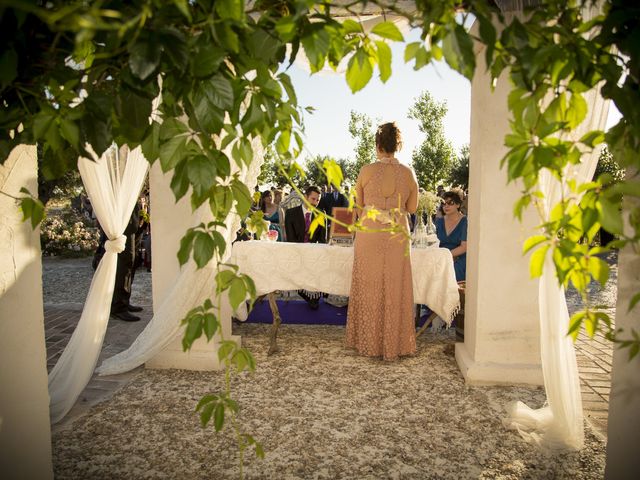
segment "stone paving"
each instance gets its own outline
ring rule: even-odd
[[[609,395],[611,384],[612,354],[613,350],[611,342],[605,339],[603,335],[598,332],[592,340],[583,332],[579,336],[576,342],[576,354],[581,383],[581,391],[584,413],[587,420],[601,433],[606,437],[609,399]]]
[[[86,296],[93,272],[90,266],[90,259],[58,259],[44,258],[43,263],[45,310],[45,332],[47,351],[47,366],[50,371],[61,354],[81,316],[83,301]],[[612,345],[599,333],[592,340],[582,332],[576,342],[577,361],[581,379],[582,397],[585,417],[605,439],[606,438],[609,395],[611,381]],[[140,269],[136,274],[131,303],[143,306],[145,310],[140,313],[141,322],[129,322],[110,319],[98,364],[104,359],[127,348],[144,328],[152,316],[151,303],[151,274]],[[101,377],[94,375],[74,406],[64,420],[52,427],[55,431],[69,427],[75,419],[95,405],[109,398],[138,374],[143,366],[124,374]],[[600,301],[612,307],[609,313],[612,317],[615,313],[615,286],[617,269],[613,268],[609,284],[597,294]],[[566,298],[571,312],[575,311],[580,303],[575,294],[569,291]],[[609,259],[614,268],[616,258]]]

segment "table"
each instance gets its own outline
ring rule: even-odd
[[[353,260],[353,247],[337,246],[313,243],[294,243],[259,241],[237,242],[233,245],[229,263],[238,265],[240,273],[247,274],[254,280],[258,297],[268,295],[270,305],[274,318],[272,329],[270,354],[278,350],[276,341],[280,318],[273,292],[281,290],[295,290],[302,289],[338,295],[348,296],[350,290]],[[461,305],[450,250],[442,248],[411,249],[414,303],[425,304],[449,325]]]

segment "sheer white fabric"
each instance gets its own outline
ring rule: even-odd
[[[139,147],[130,152],[126,146],[119,149],[113,147],[107,150],[99,159],[91,149],[94,159],[80,158],[77,163],[86,190],[97,218],[108,239],[105,246],[106,251],[94,275],[80,320],[59,360],[49,375],[50,415],[53,423],[60,421],[70,409],[92,376],[101,348],[109,317],[116,272],[117,256],[125,247],[125,238],[123,232],[129,220],[143,183],[149,165]]]
[[[154,306],[154,317],[128,349],[105,360],[97,370],[100,375],[116,374],[131,370],[151,359],[169,344],[181,330],[180,322],[187,312],[211,297],[215,288],[215,276],[217,271],[213,262],[201,269],[197,269],[191,260],[182,269],[179,277],[161,305]],[[232,162],[232,173],[238,173],[239,179],[253,191],[263,161],[262,146],[257,138],[252,141],[254,151],[254,158],[249,169],[245,168],[241,169]],[[223,261],[229,258],[231,251],[230,247],[240,226],[241,218],[236,214],[230,214],[225,221],[225,228],[220,230],[227,243],[227,247]],[[211,213],[206,206],[194,214],[194,225],[211,220]]]
[[[568,336],[569,318],[564,289],[559,283],[551,256],[547,255],[542,276],[539,281],[539,299],[541,358],[547,402],[541,409],[531,409],[520,401],[510,405],[505,425],[518,430],[525,439],[550,450],[576,450],[582,448],[584,440],[582,407],[579,377],[572,338]],[[606,122],[609,103],[600,96],[599,91],[593,90],[584,95],[590,110],[588,117],[572,134],[574,141],[590,130],[603,129]],[[549,218],[551,207],[570,194],[566,184],[561,184],[547,171],[543,171],[539,180],[540,191],[544,194],[543,205],[545,219]],[[583,153],[581,163],[566,169],[566,180],[575,179],[579,184],[591,180],[597,165],[599,151]]]

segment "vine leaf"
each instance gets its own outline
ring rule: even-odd
[[[370,56],[362,49],[358,49],[349,61],[346,74],[346,80],[353,94],[365,87],[372,77],[373,71],[373,62]]]
[[[388,21],[384,21],[375,25],[370,32],[384,38],[395,41],[404,41],[404,37],[396,25],[392,22]]]
[[[32,229],[35,229],[45,217],[45,207],[39,199],[33,197],[27,188],[22,187],[20,190],[21,193],[25,193],[27,196],[23,197],[19,200],[21,209],[23,214],[23,221],[30,219]]]

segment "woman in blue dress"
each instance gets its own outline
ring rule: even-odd
[[[280,225],[279,212],[279,205],[273,202],[273,193],[269,190],[265,190],[261,195],[260,203],[259,204],[264,216],[264,220],[269,221],[270,225],[269,229],[274,230],[278,232],[278,241],[283,241]]]
[[[453,256],[456,279],[458,282],[466,280],[466,262],[467,240],[467,217],[460,211],[463,201],[463,192],[457,189],[454,189],[443,194],[443,201],[444,217],[436,218],[435,223],[437,230],[437,235],[440,242],[440,247],[449,249]]]

